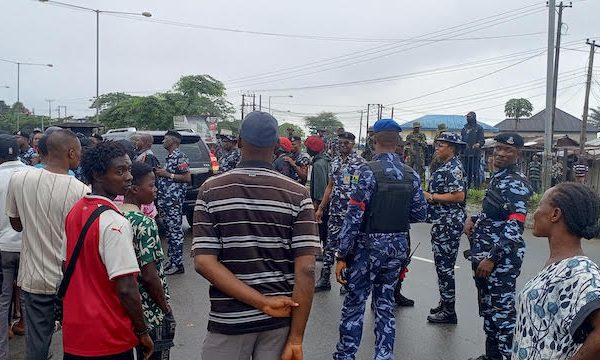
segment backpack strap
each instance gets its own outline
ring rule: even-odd
[[[71,258],[65,271],[56,296],[59,299],[64,299],[65,294],[74,271],[76,263],[82,248],[84,240],[87,234],[89,229],[96,219],[104,212],[110,210],[115,210],[111,207],[106,205],[101,205],[93,211],[81,230],[77,243],[73,251]]]

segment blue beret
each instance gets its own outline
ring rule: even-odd
[[[524,145],[524,140],[520,134],[512,132],[507,132],[509,133],[502,133],[494,137],[494,141],[495,140],[499,143],[501,143],[509,145],[519,149],[520,147],[521,149]]]
[[[392,119],[381,119],[377,121],[376,121],[374,125],[373,126],[373,132],[376,133],[387,131],[388,132],[401,132],[402,130],[400,126],[397,122]]]

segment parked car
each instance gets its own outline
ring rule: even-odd
[[[218,163],[216,157],[211,153],[199,134],[189,130],[178,130],[182,136],[182,142],[179,149],[188,156],[192,178],[192,182],[188,184],[183,208],[184,214],[191,227],[193,217],[193,212],[197,197],[199,188],[206,179],[213,175],[218,173]],[[163,167],[168,154],[166,149],[161,145],[166,131],[139,131],[153,136],[153,141],[152,150]],[[102,137],[106,140],[113,140],[130,139],[138,132],[136,128],[111,129]]]

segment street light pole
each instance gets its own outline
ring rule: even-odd
[[[38,0],[41,2],[46,2],[60,5],[64,7],[68,7],[81,10],[85,10],[93,12],[96,14],[96,98],[95,96],[96,104],[96,110],[95,121],[99,123],[99,105],[98,101],[99,95],[99,19],[101,13],[113,14],[122,15],[137,15],[145,17],[150,17],[153,15],[151,13],[146,11],[141,13],[130,12],[114,11],[94,9],[76,5],[49,0]]]
[[[17,62],[17,102],[20,102],[20,63]]]

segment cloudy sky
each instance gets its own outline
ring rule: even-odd
[[[226,83],[229,99],[239,111],[242,93],[254,92],[261,95],[264,110],[271,95],[271,106],[277,119],[301,125],[303,116],[325,111],[336,112],[349,130],[358,132],[361,111],[370,103],[385,104],[384,115],[389,116],[393,106],[396,120],[405,121],[427,114],[462,114],[475,109],[480,121],[494,124],[502,120],[504,104],[511,97],[529,98],[536,112],[544,108],[548,11],[543,0],[447,0],[391,1],[327,0],[281,1],[131,0],[64,1],[68,3],[102,10],[132,12],[151,11],[152,17],[100,14],[100,93],[120,91],[141,95],[169,90],[181,75],[209,74]],[[53,117],[57,117],[56,106],[66,106],[69,115],[82,116],[95,113],[88,108],[95,93],[95,13],[32,0],[1,0],[0,31],[3,35],[0,59],[23,62],[52,63],[54,67],[22,66],[20,100],[37,113],[48,113],[47,99],[52,99]],[[575,0],[571,9],[565,9],[563,33],[564,50],[561,54],[558,106],[578,117],[582,113],[589,45],[585,45],[585,38],[600,39],[600,27],[594,14],[600,14],[600,0]],[[16,100],[17,65],[0,60],[0,98],[12,103]],[[591,106],[600,106],[600,60],[597,56],[594,84],[591,99]]]

